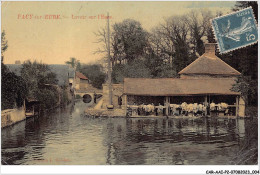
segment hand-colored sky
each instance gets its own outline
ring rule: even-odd
[[[96,43],[97,39],[94,33],[99,29],[106,26],[106,20],[98,19],[72,19],[72,15],[77,16],[95,16],[105,14],[109,12],[112,17],[110,24],[112,25],[117,22],[121,22],[125,19],[129,18],[137,20],[142,24],[143,28],[149,31],[158,24],[162,23],[164,18],[169,16],[188,13],[190,10],[202,8],[212,10],[213,12],[218,11],[229,12],[235,3],[226,1],[222,2],[215,2],[211,1],[205,2],[168,2],[125,2],[121,1],[107,2],[93,2],[2,2],[1,10],[2,30],[5,30],[9,48],[4,54],[4,63],[12,64],[17,60],[24,61],[29,59],[41,61],[48,64],[63,64],[71,57],[75,57],[83,63],[91,63],[99,60],[104,56],[101,54],[93,54],[101,45]],[[35,15],[45,17],[45,15],[60,15],[62,19],[35,19]],[[21,15],[32,14],[33,19],[21,19]],[[20,13],[20,19],[17,18]]]

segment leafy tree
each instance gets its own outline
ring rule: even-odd
[[[191,39],[190,38],[192,45],[193,43],[193,50],[194,60],[197,56],[195,55],[202,55],[204,52],[204,46],[202,38],[203,37],[205,36],[211,27],[210,22],[211,17],[212,19],[212,15],[210,11],[207,11],[203,10],[199,12],[199,11],[192,10],[187,16],[186,14],[186,21],[189,28]]]
[[[258,43],[256,43],[256,44],[230,52],[226,54],[220,55],[221,58],[228,63],[233,67],[238,70],[242,73],[242,75],[239,79],[239,80],[235,86],[237,91],[241,92],[248,104],[249,105],[257,105],[258,103],[258,93],[257,89],[258,85]],[[237,1],[233,9],[234,11],[243,9],[248,7],[251,6],[254,12],[254,14],[256,18],[257,21],[258,17],[258,5],[257,1]]]
[[[131,19],[127,19],[120,23],[115,23],[113,26],[112,38],[114,45],[113,44],[113,49],[114,57],[119,60],[127,60],[127,62],[131,62],[135,59],[143,55],[148,42],[148,33],[144,30],[139,22]]]
[[[252,7],[253,10],[255,15],[256,20],[258,21],[258,1],[237,1],[235,5],[232,10],[235,11],[243,9],[248,7]]]
[[[58,102],[59,95],[57,91],[53,89],[44,88],[40,89],[37,89],[39,90],[35,92],[36,99],[40,101],[41,107],[43,109],[51,109],[57,106]]]
[[[257,86],[257,82],[256,80],[252,80],[250,76],[245,76],[241,75],[236,81],[236,82],[231,89],[232,90],[237,92],[241,92],[241,95],[244,100],[245,100],[246,104],[248,104],[253,103],[249,100],[254,99],[251,97],[256,96],[257,96],[258,92]]]
[[[90,81],[90,83],[94,86],[92,87],[100,88],[98,89],[102,88],[102,84],[104,83],[106,78],[106,74],[102,71],[102,66],[98,64],[89,65],[83,64],[85,65],[82,65],[80,72],[81,72],[86,76],[87,76]]]
[[[189,41],[188,40],[189,27],[185,21],[187,20],[185,16],[174,16],[167,18],[164,23],[159,26],[155,31],[156,33],[155,35],[159,38],[161,38],[160,44],[156,43],[159,48],[160,55],[158,55],[159,57],[163,54],[168,55],[168,63],[173,66],[173,67],[177,72],[184,68],[186,66],[191,62],[190,55]],[[155,53],[159,50],[157,50],[153,52]]]
[[[8,46],[8,42],[5,37],[6,33],[5,35],[5,31],[4,30],[1,34],[1,58],[2,56],[1,61],[3,61],[3,53],[7,50]]]
[[[2,110],[7,109],[11,109],[17,107],[21,107],[23,104],[23,102],[28,92],[28,90],[25,82],[21,77],[17,76],[13,73],[9,71],[7,67],[2,63],[1,66],[1,108]]]
[[[142,60],[135,60],[130,63],[125,65],[118,64],[114,66],[114,68],[112,72],[112,79],[114,83],[122,83],[124,78],[151,78],[152,76],[150,71],[149,68],[147,68],[144,61]]]
[[[49,109],[54,107],[57,106],[59,95],[56,88],[52,88],[54,87],[48,85],[57,85],[57,83],[56,74],[52,73],[49,68],[48,65],[36,62],[26,61],[23,65],[23,66],[21,70],[21,76],[25,81],[25,83],[28,89],[28,93],[27,97],[39,100],[42,105],[45,109]]]
[[[71,65],[71,67],[77,70],[80,70],[81,66],[81,65],[80,61],[73,57],[72,58],[71,56],[70,61],[66,61],[65,63],[69,65]]]

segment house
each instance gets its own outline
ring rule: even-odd
[[[233,84],[235,84],[237,78],[241,73],[230,66],[215,55],[215,44],[205,44],[205,53],[189,65],[179,72],[180,78],[125,78],[122,90],[124,109],[129,105],[135,108],[141,105],[147,105],[152,104],[155,106],[160,106],[163,110],[164,115],[171,115],[170,106],[174,104],[180,105],[184,102],[188,104],[202,104],[206,106],[210,104],[227,104],[228,106],[229,115],[245,117],[245,103],[240,92],[235,92],[231,90]],[[113,93],[113,99],[117,99],[116,98]]]
[[[76,90],[80,90],[87,89],[89,85],[89,81],[87,77],[81,73],[80,72],[76,72],[76,81],[75,88]]]

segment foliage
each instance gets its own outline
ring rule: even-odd
[[[116,59],[120,61],[125,60],[128,62],[132,62],[135,59],[144,54],[145,48],[147,46],[148,42],[148,37],[147,39],[148,34],[142,27],[140,23],[140,22],[131,19],[128,19],[124,20],[120,23],[115,23],[113,26],[113,30],[114,30],[112,34],[113,49],[114,57],[116,57]]]
[[[57,106],[58,104],[58,98],[59,96],[58,92],[52,89],[48,89],[44,88],[45,89],[39,89],[35,92],[35,96],[40,102],[42,109],[51,109]]]
[[[78,99],[82,98],[81,97],[78,93],[75,98]]]
[[[23,104],[24,99],[27,94],[28,90],[24,80],[20,77],[9,71],[7,67],[2,63],[1,66],[1,108],[2,110],[7,109],[11,109],[15,107],[21,107]]]
[[[69,101],[68,92],[66,88],[62,88],[61,91],[61,104],[62,106],[66,106]]]
[[[5,31],[4,30],[1,34],[1,52],[3,56],[3,53],[7,50],[8,46],[8,42],[5,37],[6,33],[5,35]]]
[[[122,83],[124,78],[152,78],[150,70],[147,68],[143,60],[136,60],[128,64],[124,65],[122,65],[118,64],[114,66],[112,73],[112,79],[114,83]]]
[[[25,81],[26,85],[28,89],[28,93],[27,97],[30,98],[34,98],[40,101],[44,108],[48,109],[57,106],[58,94],[57,88],[53,88],[52,89],[53,85],[57,85],[58,80],[56,78],[56,74],[52,73],[49,68],[48,65],[36,62],[26,61],[23,65],[21,71],[21,76]]]
[[[66,61],[65,63],[69,65],[71,65],[71,67],[77,70],[77,71],[81,69],[81,65],[80,61],[73,57],[72,58],[71,56],[70,61]]]
[[[204,52],[204,44],[202,38],[203,36],[207,35],[207,33],[211,27],[210,20],[213,16],[212,17],[211,11],[201,10],[202,11],[198,11],[192,10],[186,17],[186,22],[189,28],[190,36],[191,36],[190,41],[193,46],[192,47],[193,53],[192,53],[195,58],[196,58],[197,53],[198,55],[202,55]]]
[[[102,70],[102,66],[98,64],[89,65],[83,64],[80,70],[80,72],[84,74],[90,81],[90,82],[93,86],[93,87],[101,89],[102,88],[102,84],[105,82],[106,75]]]
[[[178,76],[177,72],[173,69],[172,68],[172,67],[167,64],[164,64],[160,66],[161,71],[160,71],[156,77],[161,78],[174,78],[178,77]]]
[[[255,15],[256,20],[258,21],[258,2],[256,1],[237,1],[235,5],[232,10],[235,11],[243,9],[248,7],[252,7],[253,10]]]
[[[258,43],[256,43],[256,44],[230,52],[226,54],[220,55],[220,56],[223,60],[242,73],[243,76],[239,78],[239,80],[236,86],[237,86],[236,90],[242,93],[245,97],[247,101],[248,105],[257,105],[258,103],[258,93],[257,89],[258,85],[258,63],[257,65],[258,59]],[[256,1],[238,1],[233,9],[234,11],[243,9],[252,6],[253,10],[257,21],[258,13],[258,6]]]
[[[225,14],[221,11],[216,11],[214,14],[212,11],[197,9],[183,15],[175,15],[170,17],[166,17],[159,25],[152,29],[150,33],[146,32],[138,21],[128,19],[113,25],[111,39],[111,58],[113,67],[112,76],[113,82],[116,83],[122,82],[124,77],[150,77],[154,78],[159,77],[178,77],[177,73],[188,65],[202,54],[204,53],[204,43],[208,42],[212,43],[216,43],[210,21],[215,16],[220,16]],[[258,68],[258,42],[256,44],[220,55],[217,50],[216,55],[235,69],[242,73],[242,76],[249,77],[250,81],[241,81],[238,90],[247,92],[248,105],[257,105],[257,96]],[[256,19],[258,19],[258,2],[254,1],[237,1],[232,10],[240,10],[252,6]],[[106,39],[107,35],[105,29],[100,33],[103,36],[102,43],[108,42]],[[250,83],[246,91],[246,82]]]
[[[236,85],[235,83],[231,89],[232,90],[237,92],[241,92],[241,95],[244,100],[245,100],[246,104],[250,104],[252,103],[251,99],[253,99],[253,97],[258,95],[257,82],[256,80],[252,80],[250,76],[245,76],[241,75],[236,81]],[[250,102],[249,100],[250,98]]]

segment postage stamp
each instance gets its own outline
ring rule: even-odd
[[[258,40],[258,33],[257,24],[251,7],[244,9],[227,15],[215,18],[212,20],[212,24],[215,36],[215,38],[218,44],[218,46],[220,53],[224,53],[253,44],[257,42]]]

